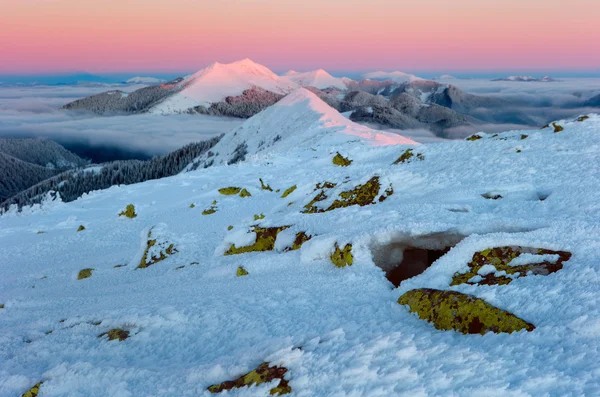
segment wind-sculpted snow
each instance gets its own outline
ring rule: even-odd
[[[555,133],[553,128],[480,135],[481,139],[453,141],[417,146],[399,141],[378,146],[376,136],[344,123],[301,90],[295,102],[279,103],[247,121],[236,134],[245,136],[249,149],[245,160],[226,166],[228,149],[238,141],[222,146],[214,166],[153,181],[92,192],[71,203],[49,202],[0,216],[0,336],[0,396],[19,396],[36,386],[43,396],[267,396],[276,387],[298,396],[592,396],[600,394],[600,256],[598,241],[600,230],[600,116],[555,122],[564,129]],[[498,247],[526,247],[545,250],[542,258],[516,257],[511,265],[552,263],[549,251],[572,254],[556,271],[519,277],[506,284],[452,284],[454,275],[470,273],[474,254]],[[394,288],[382,268],[409,266],[408,249],[444,250],[432,264]],[[377,177],[379,191],[362,205],[334,206]],[[165,259],[136,271],[148,247],[148,233],[162,245]],[[232,247],[253,247],[259,231],[266,240],[258,242],[268,249],[225,255]],[[280,135],[279,140],[267,150],[255,152],[254,140]],[[244,188],[251,196],[220,194],[219,188]],[[322,190],[327,197],[314,203],[317,211],[304,214],[305,207]],[[337,152],[353,162],[344,168],[332,163]],[[129,204],[135,205],[136,218],[117,216]],[[204,217],[201,212],[217,200],[218,211]],[[76,280],[81,269],[94,269],[90,278]],[[299,232],[311,237],[293,250]],[[414,157],[393,164],[410,148]],[[122,329],[129,338],[108,340]],[[488,199],[481,196],[492,191],[500,198]],[[178,252],[167,256],[170,243]],[[290,113],[271,112],[284,106]]]

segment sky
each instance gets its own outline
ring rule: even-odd
[[[248,57],[277,71],[322,69],[350,71],[385,70],[459,71],[512,70],[533,71],[600,70],[600,31],[597,27],[600,16],[600,0],[368,0],[33,0],[0,0],[0,74],[32,74],[83,71],[94,73],[195,71],[214,61],[228,62]]]

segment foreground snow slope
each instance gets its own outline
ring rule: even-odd
[[[594,116],[581,122],[563,121],[539,131],[509,132],[472,141],[453,141],[412,147],[415,157],[404,163],[392,164],[408,147],[401,145],[374,146],[346,141],[340,146],[297,147],[260,153],[232,166],[216,166],[160,180],[95,192],[69,204],[51,203],[0,217],[0,305],[0,396],[16,396],[43,380],[39,396],[211,396],[208,386],[239,377],[265,361],[288,368],[286,376],[294,396],[559,396],[600,394],[600,189],[600,117]],[[464,292],[478,297],[533,324],[536,330],[507,334],[464,335],[453,331],[439,331],[396,302],[399,296],[418,287]],[[572,252],[572,258],[555,274],[521,277],[506,285],[449,285],[455,272],[464,271],[475,251],[503,245],[520,245]],[[394,289],[372,258],[391,243],[407,244],[423,236],[468,236],[424,272]],[[380,178],[380,194],[392,184],[394,192],[385,201],[307,214],[304,207],[316,196],[315,184],[330,181],[338,186],[324,190],[329,198],[314,205],[325,210],[339,194],[376,177]],[[262,227],[291,226],[278,234],[274,251],[224,255],[225,251],[253,243],[255,235],[247,232],[252,224]],[[329,259],[335,245],[352,244],[353,265],[338,269]],[[268,396],[273,383],[222,393],[231,396]],[[143,261],[172,247],[164,260],[137,271],[149,239],[156,240]],[[115,327],[129,331],[129,338],[120,342],[97,336]],[[313,237],[298,250],[285,252],[300,230]],[[226,187],[244,187],[252,196],[224,195],[217,190]],[[345,168],[331,163],[337,152],[353,162]],[[117,214],[133,203],[138,217],[130,219]],[[77,281],[78,271],[93,267],[91,277]],[[242,267],[250,274],[236,278],[237,267]],[[293,185],[297,188],[284,199],[281,194]],[[280,131],[286,132],[285,120],[281,120]],[[273,190],[262,189],[260,179]]]
[[[229,64],[223,64],[216,62],[194,74],[185,78],[181,84],[183,89],[152,108],[149,113],[162,114],[168,114],[185,112],[189,109],[200,105],[207,107],[212,103],[223,101],[226,97],[241,95],[245,90],[255,87],[278,94],[286,94],[299,86],[295,83],[277,75],[267,68],[248,59],[246,59]]]

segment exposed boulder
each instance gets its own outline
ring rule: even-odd
[[[219,393],[225,390],[229,390],[263,384],[279,380],[278,385],[270,390],[270,395],[282,395],[291,393],[292,390],[288,382],[284,377],[288,370],[284,367],[274,366],[269,366],[269,363],[263,363],[254,370],[237,378],[237,379],[210,386],[206,389],[212,393]]]

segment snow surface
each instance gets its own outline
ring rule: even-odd
[[[185,112],[189,109],[201,105],[207,107],[213,103],[223,101],[226,97],[241,95],[245,90],[256,87],[279,94],[286,94],[297,88],[297,84],[275,74],[271,70],[248,59],[244,59],[230,64],[223,64],[216,62],[194,74],[187,77],[180,83],[183,89],[152,108],[149,113],[160,114],[171,114]]]
[[[388,72],[379,71],[375,72],[371,72],[363,74],[363,79],[380,80],[391,80],[398,83],[410,82],[418,80],[422,80],[422,79],[414,75],[398,71]]]
[[[284,366],[295,396],[600,396],[600,183],[600,116],[593,116],[584,122],[558,121],[564,130],[555,134],[552,128],[527,132],[513,131],[475,141],[449,141],[409,147],[424,156],[424,160],[391,165],[408,147],[389,140],[388,145],[368,144],[368,133],[353,142],[341,120],[305,119],[313,127],[300,131],[287,125],[302,122],[291,117],[274,120],[267,131],[255,125],[257,119],[267,124],[266,111],[248,120],[242,131],[260,136],[280,135],[286,144],[231,166],[216,166],[168,178],[91,193],[72,203],[53,202],[0,216],[0,302],[6,306],[0,310],[0,396],[18,396],[42,379],[41,396],[211,396],[206,387],[240,376],[265,361]],[[395,302],[405,291],[420,287],[454,290],[475,295],[536,325],[535,331],[506,334],[467,335],[437,330]],[[519,245],[569,251],[574,254],[561,271],[545,276],[522,277],[505,286],[449,285],[454,272],[464,271],[474,252],[493,246]],[[390,243],[413,240],[436,233],[453,233],[468,236],[423,273],[393,288],[373,261],[373,251]],[[394,193],[386,201],[363,207],[350,207],[317,214],[301,214],[302,207],[315,196],[314,184],[326,181],[339,183],[320,206],[325,208],[336,195],[370,179],[378,174],[383,189],[393,183]],[[297,251],[283,252],[287,237],[278,242],[277,251],[223,256],[230,243],[242,244],[252,240],[247,231],[254,224],[265,226],[291,225],[288,234],[303,231],[314,236]],[[149,229],[158,224],[161,238],[175,243],[178,252],[146,269],[135,270],[146,247]],[[286,98],[301,116],[327,110],[301,90]],[[339,269],[328,258],[335,244],[353,243],[354,265]],[[130,330],[130,338],[120,343],[97,337],[115,326]],[[268,396],[270,384],[221,394],[231,396]],[[217,189],[229,186],[246,187],[252,197],[221,196]],[[313,147],[287,133],[316,137],[319,127],[327,137]],[[354,161],[347,167],[334,166],[331,161],[336,151]],[[134,220],[116,215],[132,202],[138,215]],[[480,195],[490,191],[509,192],[500,200],[487,200]],[[77,272],[84,268],[95,268],[91,278],[76,281]],[[200,213],[216,199],[217,212],[205,217]],[[294,184],[298,188],[283,200],[280,193]],[[240,279],[234,275],[240,265],[250,273]],[[543,201],[532,198],[540,191],[550,195]],[[261,190],[260,177],[275,191]],[[254,214],[265,214],[265,219],[254,221]],[[343,138],[334,140],[334,126]],[[75,232],[81,223],[87,230]]]
[[[347,85],[342,78],[335,78],[326,71],[322,69],[319,69],[314,71],[300,73],[292,70],[286,73],[283,77],[292,82],[304,87],[314,87],[320,89],[334,88],[341,90],[347,90]]]

